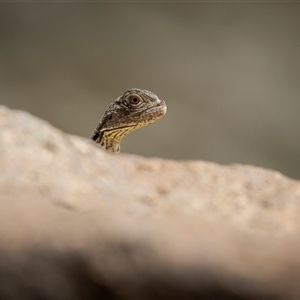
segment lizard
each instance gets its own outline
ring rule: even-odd
[[[100,144],[101,147],[111,152],[120,153],[120,145],[122,138],[131,132],[154,122],[165,115],[167,108],[166,104],[164,100],[159,99],[157,95],[147,90],[133,88],[126,91],[123,95],[119,97],[112,103],[109,106],[106,110],[101,120],[95,130],[91,140]]]

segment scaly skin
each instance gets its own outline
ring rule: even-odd
[[[128,90],[121,96],[112,103],[109,106],[91,138],[95,142],[100,144],[102,148],[112,152],[120,152],[120,142],[124,136],[137,129],[152,123],[164,116],[167,109],[165,102],[161,100],[153,93],[149,91],[134,88]]]

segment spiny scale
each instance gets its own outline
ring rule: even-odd
[[[152,123],[164,116],[167,109],[165,101],[161,100],[153,93],[149,91],[135,88],[126,91],[125,93],[110,104],[94,132],[94,133],[91,139],[107,150],[113,152],[120,152],[120,142],[124,136],[137,129]]]

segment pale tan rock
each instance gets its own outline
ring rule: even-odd
[[[170,299],[243,298],[248,299],[267,298],[300,298],[300,250],[299,233],[300,183],[273,171],[250,166],[235,165],[225,166],[199,161],[182,162],[159,159],[147,159],[133,155],[116,155],[105,152],[86,139],[66,134],[54,128],[49,124],[24,112],[12,111],[2,106],[0,112],[0,299]]]

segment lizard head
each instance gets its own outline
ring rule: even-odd
[[[155,94],[149,91],[134,88],[128,90],[121,96],[114,101],[107,109],[103,117],[95,131],[92,138],[96,143],[100,143],[101,146],[112,152],[119,152],[121,139],[132,131],[152,123],[164,116],[167,110],[166,103],[158,98]]]

